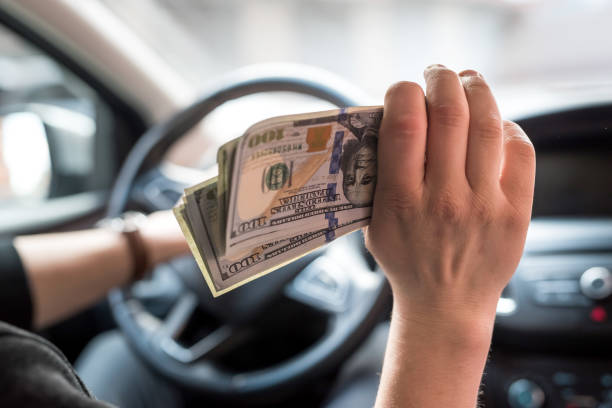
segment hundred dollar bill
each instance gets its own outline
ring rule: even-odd
[[[218,177],[213,178],[189,188],[185,189],[184,201],[186,214],[189,218],[193,233],[199,243],[205,240],[209,240],[214,247],[217,253],[221,254],[225,252],[224,241],[223,235],[224,231],[225,219],[220,212],[221,207],[217,204],[211,205],[212,201],[218,201]],[[209,226],[205,225],[203,214],[207,214]],[[206,193],[207,197],[203,197]]]
[[[229,255],[221,255],[217,251],[208,230],[214,228],[218,211],[218,201],[216,195],[211,193],[217,191],[216,179],[212,179],[198,186],[199,197],[208,202],[201,207],[207,210],[200,215],[203,222],[203,236],[195,233],[199,230],[191,224],[191,218],[187,212],[185,204],[179,204],[174,210],[175,215],[189,244],[190,249],[197,262],[212,293],[216,297],[248,282],[275,270],[344,234],[348,233],[367,225],[368,219],[353,220],[345,225],[336,225],[332,228],[310,231],[284,239],[271,242],[260,241],[260,245]],[[189,200],[188,194],[185,200]]]
[[[225,222],[229,204],[229,190],[231,182],[232,171],[234,162],[235,152],[240,138],[229,141],[220,147],[217,154],[217,159],[219,171],[218,172],[217,191],[219,219],[224,221],[220,223],[220,234],[221,244],[219,249],[222,255],[225,251],[226,222]]]
[[[370,215],[376,180],[376,153],[379,127],[382,116],[382,107],[358,107],[301,115],[295,115],[273,118],[254,124],[238,141],[233,164],[225,240],[226,254],[241,252],[263,236],[273,236],[278,239],[288,237],[300,231],[327,229],[350,224],[354,220],[367,219]]]
[[[185,237],[191,252],[198,266],[202,272],[205,280],[210,289],[214,287],[210,276],[207,272],[208,271],[208,267],[200,250],[196,242],[192,227],[186,214],[186,208],[184,202],[177,205],[172,209],[177,220],[182,232]]]

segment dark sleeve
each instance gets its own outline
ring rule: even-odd
[[[32,320],[33,309],[29,285],[25,271],[20,258],[13,244],[12,240],[0,240],[0,320],[5,321],[17,326],[24,328],[31,328]]]
[[[42,407],[53,408],[112,408],[109,404],[94,399],[86,388],[64,356],[57,348],[47,341],[40,337],[4,323],[0,321],[0,407],[38,408]]]

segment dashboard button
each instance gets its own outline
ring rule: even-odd
[[[583,294],[591,299],[600,300],[612,295],[612,273],[608,268],[602,267],[592,267],[585,271],[580,278],[580,287]]]
[[[554,373],[552,379],[554,384],[558,386],[562,386],[566,387],[575,385],[577,380],[577,378],[575,374],[568,372],[563,372],[559,371]]]
[[[589,316],[592,321],[596,323],[602,323],[606,321],[607,319],[607,313],[605,309],[601,306],[596,306],[590,311]]]
[[[578,280],[574,279],[575,280],[546,280],[540,281],[535,283],[535,287],[537,291],[552,293],[580,293],[580,288]]]
[[[573,306],[584,307],[592,305],[592,301],[580,293],[563,293],[545,292],[536,290],[533,295],[535,303],[545,306],[554,306],[571,307]]]
[[[519,379],[513,382],[508,389],[508,402],[512,408],[540,408],[544,406],[545,398],[544,392],[540,386],[533,381],[522,378],[524,379]]]
[[[555,298],[554,294],[545,292],[536,291],[534,294],[534,299],[537,304],[548,306],[554,304],[555,302]]]
[[[605,373],[601,376],[600,381],[601,385],[606,388],[608,388],[612,387],[612,374],[610,373]],[[612,390],[610,390],[610,394],[609,395],[610,399],[612,399]]]

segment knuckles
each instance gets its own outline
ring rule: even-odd
[[[514,122],[509,120],[503,120],[503,127],[504,131],[510,134],[523,133],[524,135],[524,132],[520,126]]]
[[[469,119],[469,113],[466,107],[460,104],[442,104],[434,102],[428,103],[428,109],[430,113],[432,120],[436,123],[444,127],[454,128],[461,127],[467,127]]]
[[[377,204],[381,210],[389,216],[402,218],[408,214],[413,214],[418,212],[420,208],[420,193],[401,187],[385,187],[378,185],[376,193],[376,197],[380,197],[379,204]]]
[[[527,140],[521,139],[515,139],[508,143],[512,143],[512,152],[514,159],[524,163],[530,163],[535,162],[535,150],[531,142]]]
[[[502,125],[500,117],[496,115],[492,115],[490,116],[484,116],[477,119],[473,119],[473,124],[469,124],[471,125],[470,132],[476,136],[480,140],[492,140],[501,143]]]
[[[473,195],[471,206],[471,218],[483,225],[488,225],[495,221],[495,208],[487,199],[477,195]]]
[[[459,223],[464,219],[465,209],[464,210],[465,204],[461,202],[461,198],[449,191],[441,191],[430,198],[428,207],[429,215],[434,218],[448,225],[455,225]]]
[[[410,138],[415,135],[420,135],[427,130],[427,120],[424,111],[424,92],[418,84],[411,82],[399,82],[389,88],[385,97],[385,109],[383,116],[382,131],[394,137],[406,137]]]
[[[505,231],[512,233],[522,233],[528,228],[530,220],[528,216],[519,212],[516,208],[510,206],[503,214],[500,221]]]
[[[515,159],[528,163],[535,161],[535,150],[531,141],[519,125],[511,121],[505,120],[504,119],[503,124],[504,139],[507,146],[515,157]]]
[[[403,113],[385,118],[385,130],[393,130],[385,133],[390,133],[400,139],[410,139],[413,137],[420,136],[427,128],[427,122],[422,118],[415,114]]]
[[[495,204],[495,200],[472,193],[465,194],[460,192],[447,190],[436,192],[429,197],[426,209],[430,219],[443,225],[456,227],[469,224],[485,226],[496,222],[499,215]]]

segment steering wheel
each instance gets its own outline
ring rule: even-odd
[[[146,302],[138,295],[137,284],[113,290],[109,295],[112,312],[118,326],[138,356],[160,374],[181,386],[219,398],[245,400],[264,395],[282,395],[336,368],[367,336],[379,321],[390,297],[388,285],[381,272],[367,255],[359,232],[338,239],[326,247],[218,298],[213,299],[192,257],[177,259],[155,269],[170,269],[179,282],[166,313],[155,313],[147,309]],[[112,218],[123,212],[143,171],[158,166],[165,151],[181,136],[221,104],[236,98],[260,92],[287,91],[311,95],[330,102],[340,107],[358,105],[341,87],[326,78],[314,79],[310,76],[283,73],[275,75],[246,75],[242,72],[227,77],[225,84],[209,92],[199,100],[164,122],[148,130],[139,140],[125,161],[111,195],[107,215]],[[223,363],[237,346],[247,341],[255,326],[260,330],[274,330],[274,318],[279,309],[279,302],[291,302],[299,307],[292,319],[301,320],[311,311],[324,319],[319,335],[296,354],[254,369],[237,369]],[[286,337],[281,327],[272,334],[281,339]],[[180,339],[188,330],[191,336],[188,344]],[[155,272],[152,280],[160,279]]]

